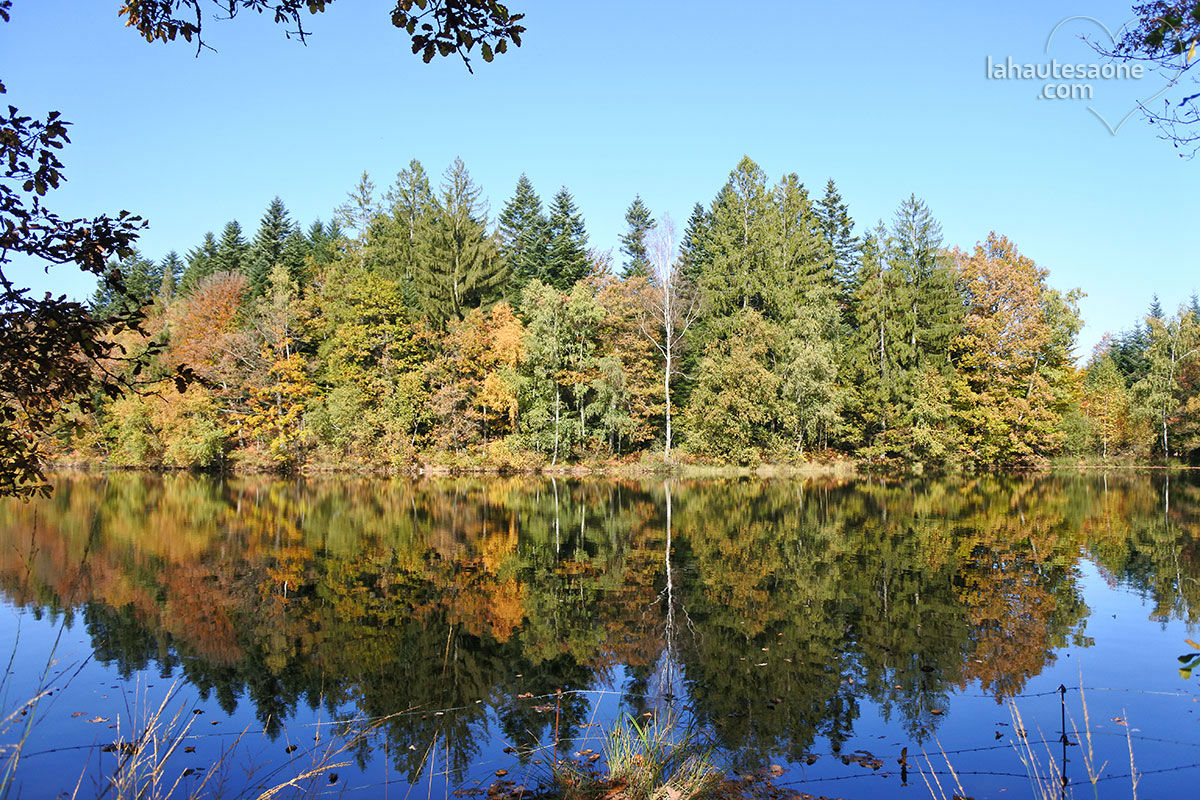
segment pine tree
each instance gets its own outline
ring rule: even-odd
[[[547,273],[549,257],[549,224],[544,214],[541,201],[527,175],[521,174],[513,195],[505,205],[498,219],[498,238],[501,255],[508,263],[512,276],[513,288],[518,291],[529,281]]]
[[[544,273],[541,277],[544,282],[566,292],[589,272],[591,264],[587,246],[588,239],[582,216],[568,190],[564,186],[555,196],[551,205],[548,222],[548,258]]]
[[[480,199],[481,191],[473,182],[461,159],[456,159],[444,174],[440,196],[436,200],[427,256],[417,266],[414,278],[414,287],[422,307],[437,325],[452,319],[462,319],[471,310],[499,299],[507,272],[506,264],[499,257],[495,243],[487,234],[487,211]]]
[[[649,277],[650,269],[646,240],[646,234],[656,225],[649,209],[637,195],[626,212],[625,219],[628,225],[628,231],[620,236],[621,250],[627,257],[624,266],[624,277]]]
[[[176,251],[172,250],[164,257],[159,266],[161,277],[157,295],[160,303],[165,306],[169,306],[173,301],[175,297],[179,280],[183,272],[183,264]]]
[[[240,272],[246,275],[249,265],[249,246],[242,236],[242,228],[236,220],[231,220],[225,227],[212,261],[212,272]]]
[[[289,247],[289,240],[298,230],[281,199],[277,195],[270,203],[261,219],[260,226],[250,247],[248,276],[250,280],[253,295],[262,295],[266,290],[270,275],[276,265],[283,266],[292,280],[298,281],[303,265],[303,252],[298,251],[297,242],[293,241]]]
[[[180,279],[179,289],[181,294],[185,296],[190,295],[202,280],[217,270],[216,263],[218,244],[212,232],[206,232],[201,244],[187,253],[186,258],[187,265]]]

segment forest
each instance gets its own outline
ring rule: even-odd
[[[111,332],[122,353],[97,367],[119,373],[138,390],[68,406],[52,448],[56,460],[143,467],[296,471],[327,468],[407,471],[419,467],[515,469],[690,463],[754,465],[850,460],[863,465],[1006,468],[1063,463],[1200,463],[1200,303],[1165,312],[1156,299],[1129,330],[1105,337],[1081,366],[1076,353],[1081,291],[1052,288],[1048,272],[995,231],[968,250],[947,246],[934,213],[915,195],[901,201],[891,222],[859,229],[833,180],[812,194],[793,172],[774,182],[746,156],[707,204],[696,203],[681,232],[634,197],[618,254],[592,249],[583,216],[566,186],[545,202],[524,175],[494,220],[466,166],[458,159],[436,181],[415,159],[383,190],[365,173],[330,219],[303,228],[276,197],[253,232],[234,222],[156,260],[137,253],[109,265],[124,292],[98,291],[91,302],[98,315],[141,309],[145,326]],[[196,377],[183,392],[172,379],[181,365]]]

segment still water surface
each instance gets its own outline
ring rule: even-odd
[[[131,474],[61,477],[51,499],[0,504],[0,641],[15,655],[2,692],[5,714],[36,693],[48,665],[51,694],[40,701],[17,775],[23,797],[52,797],[81,783],[83,796],[95,795],[119,754],[100,751],[174,691],[167,709],[192,717],[186,751],[173,755],[168,772],[192,787],[225,756],[208,786],[233,793],[289,776],[287,761],[323,752],[345,718],[383,720],[320,786],[343,797],[438,796],[491,784],[498,769],[519,782],[545,776],[556,731],[562,756],[602,749],[597,737],[615,719],[674,710],[712,740],[738,775],[783,768],[777,786],[831,797],[929,797],[925,774],[936,771],[948,795],[958,793],[947,760],[972,798],[1026,796],[1030,789],[1013,714],[1014,703],[1040,760],[1061,759],[1060,685],[1067,688],[1068,776],[1076,796],[1089,796],[1084,710],[1101,797],[1132,797],[1130,747],[1141,797],[1190,795],[1200,779],[1200,679],[1180,671],[1200,609],[1200,477],[1123,472],[916,480],[624,481],[527,478],[290,481]],[[0,737],[5,745],[19,739],[26,716]]]

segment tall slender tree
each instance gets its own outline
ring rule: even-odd
[[[649,210],[638,194],[632,202],[626,212],[625,219],[628,226],[628,231],[620,236],[621,251],[626,257],[623,267],[625,277],[648,277],[651,273],[651,266],[648,256],[646,234],[656,226]]]
[[[833,252],[835,277],[841,290],[841,299],[844,306],[848,307],[859,262],[861,242],[860,238],[854,234],[854,222],[849,213],[848,207],[839,192],[833,179],[829,178],[827,182],[824,195],[817,205],[815,211],[821,230]]]
[[[372,222],[380,212],[380,206],[376,194],[376,187],[368,173],[364,170],[355,186],[347,195],[347,199],[335,209],[335,221],[350,233],[360,265],[365,264],[366,255],[365,251]]]

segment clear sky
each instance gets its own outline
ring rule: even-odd
[[[657,214],[669,213],[682,225],[695,201],[709,202],[743,153],[755,159],[773,180],[792,170],[818,195],[828,177],[836,179],[860,230],[891,214],[909,192],[924,198],[943,225],[947,244],[970,248],[994,228],[1050,272],[1055,287],[1084,289],[1081,355],[1106,331],[1125,329],[1142,316],[1154,292],[1172,310],[1200,286],[1196,261],[1198,160],[1184,160],[1135,114],[1113,136],[1086,107],[1090,104],[1115,126],[1136,100],[1159,91],[1161,79],[1093,80],[1093,100],[1039,100],[1045,80],[989,80],[986,62],[1097,62],[1079,34],[1104,35],[1094,23],[1074,19],[1046,38],[1063,18],[1088,14],[1115,29],[1130,17],[1130,2],[887,3],[511,0],[510,9],[527,12],[525,45],[470,73],[453,57],[427,65],[410,55],[407,36],[390,26],[388,0],[339,0],[312,21],[308,46],[284,39],[282,28],[253,17],[210,25],[205,38],[218,50],[199,55],[186,43],[147,45],[117,18],[118,0],[15,0],[10,24],[0,24],[0,66],[10,102],[30,114],[58,108],[75,125],[65,160],[69,182],[50,199],[57,211],[82,215],[129,209],[151,219],[140,246],[151,257],[188,249],[235,217],[251,235],[266,205],[277,193],[302,224],[327,218],[365,168],[382,188],[414,157],[435,176],[461,155],[497,213],[524,171],[547,202],[561,184],[571,189],[586,218],[593,247],[616,250],[625,208],[637,192]],[[63,268],[44,275],[25,266],[16,276],[34,287],[83,297],[87,282]]]

